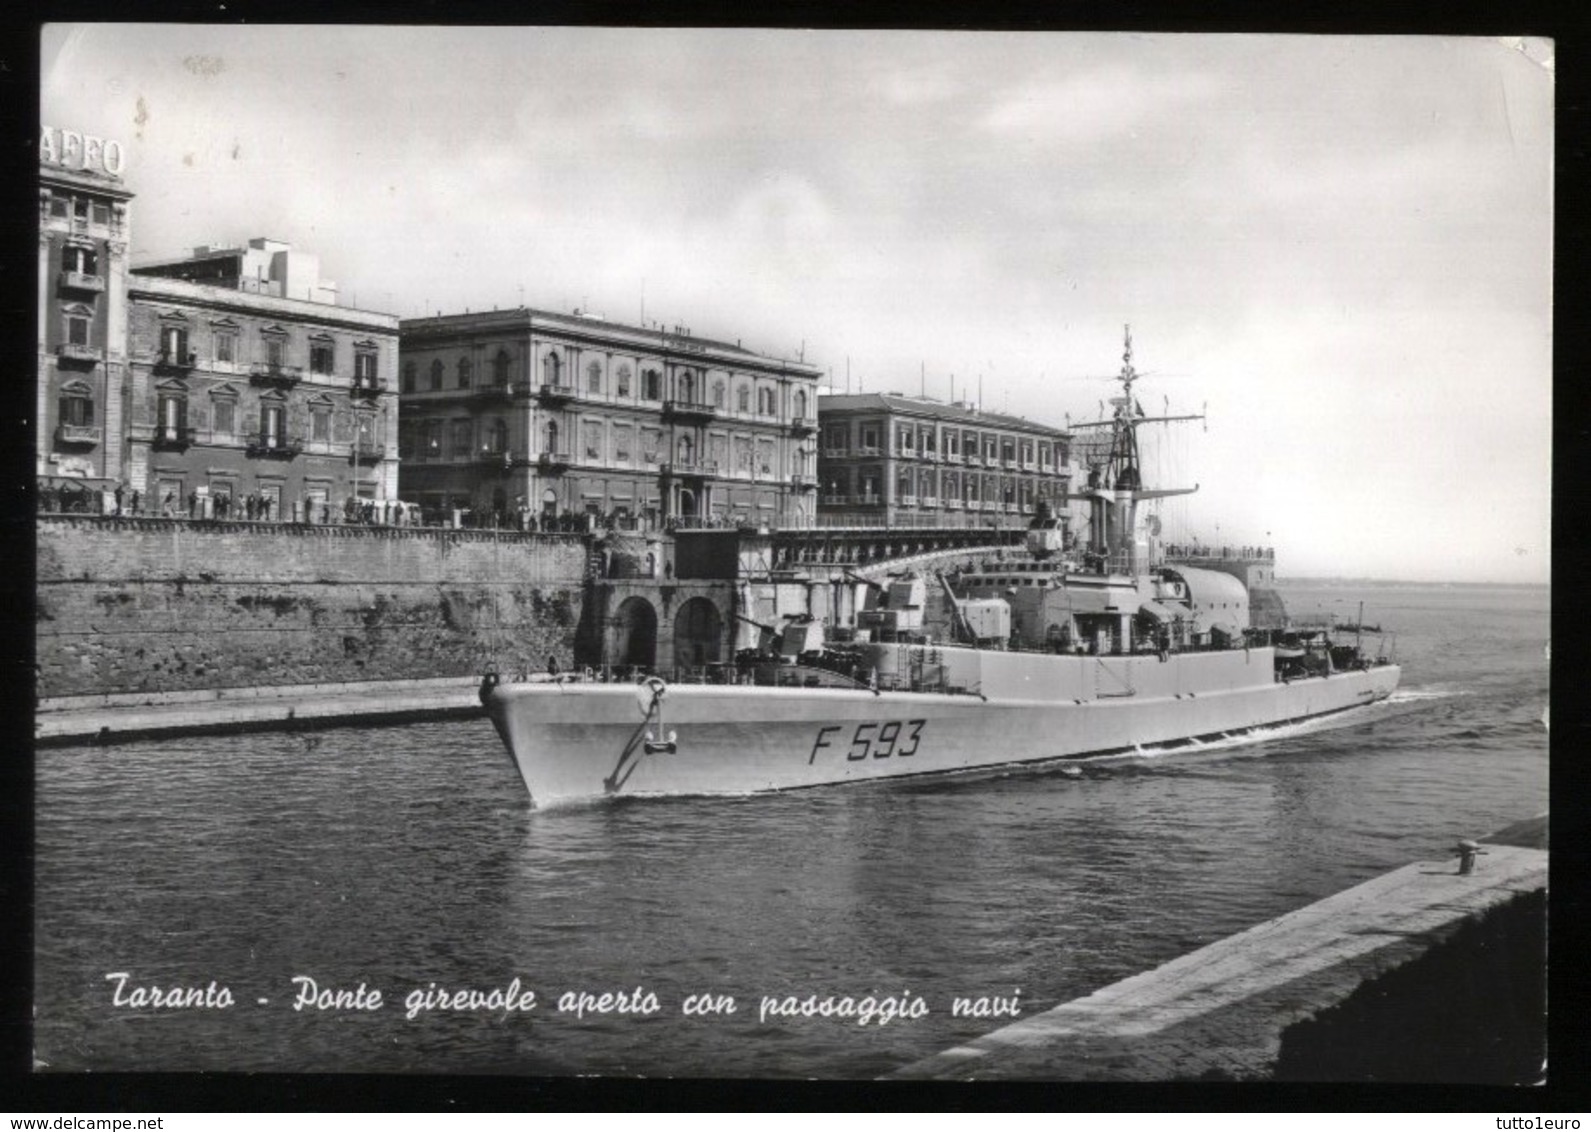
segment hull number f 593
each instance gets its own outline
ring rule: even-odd
[[[856,724],[846,755],[847,761],[862,761],[870,758],[910,757],[917,752],[920,736],[927,720],[915,719],[905,721],[867,722]],[[809,766],[814,763],[819,750],[826,748],[841,749],[844,739],[834,733],[843,733],[847,725],[826,725],[819,730],[809,757]]]

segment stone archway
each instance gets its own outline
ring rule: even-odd
[[[637,667],[650,671],[656,668],[658,619],[654,606],[643,597],[632,596],[621,603],[611,621],[604,655],[610,665],[625,669]]]
[[[674,617],[674,658],[677,671],[719,662],[722,656],[723,620],[715,604],[705,597],[693,597],[682,604]]]

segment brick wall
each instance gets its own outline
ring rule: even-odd
[[[506,668],[527,657],[538,667],[550,653],[571,664],[588,559],[582,536],[350,527],[321,527],[53,516],[37,524],[36,694],[50,696],[469,675],[494,660]]]

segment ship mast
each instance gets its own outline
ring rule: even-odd
[[[1075,425],[1073,429],[1110,429],[1109,439],[1085,444],[1089,473],[1085,492],[1067,497],[1090,502],[1090,540],[1094,553],[1102,558],[1101,569],[1107,573],[1132,576],[1149,564],[1138,560],[1135,536],[1137,505],[1141,501],[1194,493],[1199,488],[1144,489],[1136,427],[1142,423],[1202,419],[1202,414],[1149,418],[1133,395],[1133,385],[1141,376],[1133,365],[1130,323],[1124,327],[1123,365],[1115,380],[1120,382],[1122,394],[1109,400],[1113,410],[1109,419]]]

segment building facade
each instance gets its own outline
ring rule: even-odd
[[[980,411],[969,406],[897,394],[826,394],[820,402],[819,517],[824,522],[878,527],[1025,526],[1034,518],[1038,501],[1046,500],[1053,515],[1064,520],[1071,476],[1069,432],[1020,418]]]
[[[341,520],[351,499],[379,503],[397,498],[397,317],[272,293],[284,288],[240,289],[225,282],[195,283],[165,275],[135,270],[129,278],[129,366],[125,479],[156,507],[172,513],[317,522]],[[335,294],[310,284],[302,294]]]
[[[579,313],[570,315],[521,309],[402,320],[399,443],[402,495],[429,516],[467,510],[476,522],[514,524],[522,511],[541,522],[571,514],[600,516],[620,527],[811,522],[816,498],[816,368],[688,334],[634,327]]]
[[[143,512],[323,521],[352,498],[397,499],[397,318],[336,306],[336,286],[320,279],[318,259],[278,241],[254,240],[239,248],[199,248],[189,257],[130,268],[131,192],[122,184],[123,153],[119,143],[45,126],[40,141],[36,471],[44,507],[99,512],[134,504]]]
[[[63,490],[81,503],[112,488],[120,477],[124,452],[124,389],[127,377],[127,275],[132,193],[121,184],[121,150],[117,143],[44,126],[40,146],[38,293],[38,377],[34,423],[36,466],[40,489],[52,493]]]

